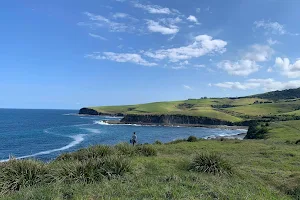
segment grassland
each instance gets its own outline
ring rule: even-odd
[[[213,98],[209,99],[205,98],[201,99],[191,99],[183,101],[163,102],[122,106],[110,106],[88,107],[100,113],[116,114],[121,113],[125,115],[129,114],[138,115],[176,115],[199,116],[231,122],[241,122],[247,120],[256,119],[281,115],[282,116],[300,116],[300,99],[278,100],[274,101],[272,100],[256,98]]]
[[[135,149],[125,145],[114,148],[114,152],[118,152],[130,162],[130,170],[119,176],[105,176],[99,180],[89,181],[70,176],[77,181],[65,182],[59,175],[56,181],[41,183],[26,187],[22,187],[18,190],[1,195],[2,199],[300,199],[300,144],[296,145],[296,141],[300,139],[300,121],[288,121],[283,122],[270,123],[268,137],[264,140],[199,140],[195,142],[180,141],[167,144],[158,144],[150,145],[148,151]],[[196,153],[214,153],[221,156],[226,162],[232,166],[232,175],[223,174],[215,175],[210,173],[190,171],[188,167]],[[103,156],[110,153],[101,147],[93,148],[66,155],[62,155],[58,160],[45,165],[51,173],[55,172],[68,164],[75,166],[82,162],[85,163],[91,160],[96,160],[97,155]],[[91,171],[80,168],[86,173],[80,173],[80,178],[88,175]],[[111,164],[116,169],[121,166],[119,161],[119,165]],[[0,169],[3,170],[3,165]]]

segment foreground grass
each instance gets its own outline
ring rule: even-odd
[[[2,199],[300,199],[300,145],[296,145],[295,141],[300,138],[300,124],[298,120],[289,122],[271,123],[269,128],[268,139],[262,140],[192,140],[169,144],[160,144],[133,148],[124,144],[113,147],[105,147],[101,146],[93,147],[70,154],[64,154],[55,161],[49,164],[43,165],[41,169],[48,169],[51,176],[61,178],[57,174],[67,163],[83,163],[99,159],[120,156],[128,161],[130,166],[121,173],[111,177],[102,173],[101,179],[89,182],[83,179],[76,181],[48,181],[44,182],[37,178],[38,184],[31,183],[27,186],[2,195]],[[216,163],[216,170],[205,172],[203,166],[213,166],[209,163]],[[110,165],[106,166],[106,171],[111,171],[117,159],[109,161]],[[291,142],[285,142],[289,138]],[[86,171],[90,175],[91,170]],[[80,174],[81,178],[86,176]]]

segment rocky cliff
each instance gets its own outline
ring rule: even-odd
[[[175,124],[189,124],[193,125],[193,124],[214,125],[226,125],[230,126],[237,125],[244,125],[244,123],[232,123],[232,122],[209,118],[205,117],[196,116],[176,115],[126,115],[121,121],[121,122],[126,123],[136,123],[157,124],[164,124],[168,125]]]
[[[113,116],[125,116],[121,113],[117,113],[111,114],[113,113],[107,113],[99,112],[96,110],[89,108],[82,108],[79,110],[79,114],[92,115],[98,115]]]

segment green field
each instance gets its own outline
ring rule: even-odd
[[[129,114],[140,115],[159,115],[163,114],[172,115],[177,114],[182,115],[206,117],[208,118],[217,119],[230,122],[239,122],[251,119],[257,119],[257,117],[268,117],[282,115],[300,116],[300,103],[299,99],[274,101],[266,99],[252,98],[240,98],[236,99],[222,98],[214,98],[210,99],[192,99],[183,101],[163,102],[157,102],[153,103],[132,105],[120,106],[110,106],[88,107],[102,113],[113,114],[121,113],[125,115]]]
[[[72,182],[57,181],[41,183],[31,186],[21,188],[17,191],[2,195],[2,199],[300,199],[300,144],[296,145],[296,141],[300,139],[300,121],[285,121],[287,122],[270,123],[268,137],[264,140],[199,140],[195,142],[180,142],[172,144],[157,144],[149,146],[157,151],[157,155],[152,156],[138,155],[131,155],[132,151],[131,147],[123,149],[123,156],[131,161],[131,170],[122,175],[90,182],[81,180],[82,176],[86,176],[89,172],[74,174],[68,178],[77,180]],[[210,173],[189,171],[188,166],[196,153],[214,153],[221,156],[226,162],[232,166],[232,175],[223,174],[215,175]],[[55,174],[68,163],[75,167],[81,162],[87,162],[95,157],[89,157],[81,161],[71,160],[58,160],[46,165],[50,172]],[[95,155],[90,149],[86,155],[81,151],[75,155],[79,156]],[[65,172],[60,176],[65,176]],[[81,177],[76,179],[77,175]]]

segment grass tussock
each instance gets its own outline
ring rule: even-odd
[[[197,154],[194,158],[190,164],[188,168],[191,171],[200,172],[212,174],[217,175],[223,175],[221,174],[232,175],[233,173],[233,171],[231,165],[225,160],[220,156],[215,153],[205,153],[207,154],[201,153],[203,154]]]
[[[149,157],[150,156],[157,156],[157,151],[154,146],[150,145],[138,145],[140,146],[136,146],[136,152],[140,155]]]
[[[56,178],[56,182],[69,183],[88,183],[86,184],[92,183],[99,182],[103,180],[104,177],[109,179],[124,175],[127,171],[128,173],[131,169],[131,164],[129,160],[123,157],[119,156],[110,156],[104,158],[92,159],[82,162],[78,161],[59,163],[59,167],[58,167],[52,171],[53,176]]]
[[[81,149],[78,151],[70,153],[65,153],[60,155],[56,160],[75,160],[82,161],[92,159],[102,158],[110,155],[114,154],[114,150],[112,147],[108,146],[96,145],[97,146],[93,146],[83,149]]]
[[[44,163],[33,160],[11,160],[9,161],[1,164],[0,167],[0,188],[1,193],[6,193],[10,191],[17,191],[23,188],[32,186],[39,185],[51,182],[50,174],[49,176],[49,171],[47,167]]]

